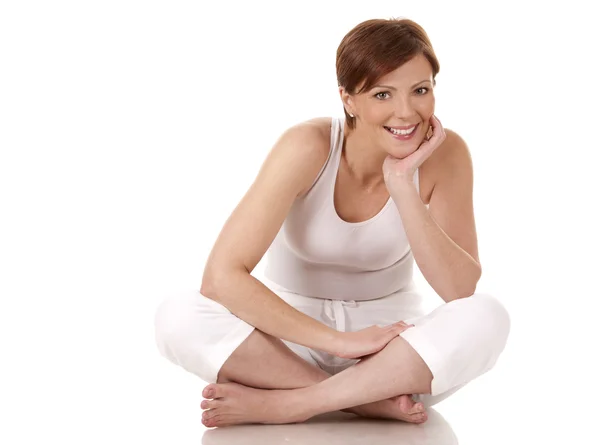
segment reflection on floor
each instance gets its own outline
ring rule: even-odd
[[[433,408],[428,408],[428,419],[424,424],[418,425],[395,421],[369,419],[361,418],[352,414],[339,412],[331,413],[315,417],[305,423],[284,425],[242,425],[230,427],[209,429],[203,434],[202,445],[234,445],[238,444],[251,445],[299,444],[306,445],[409,445],[413,444],[426,445],[454,445],[459,443],[449,423]]]

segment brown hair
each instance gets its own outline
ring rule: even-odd
[[[346,90],[350,94],[359,94],[370,89],[380,78],[393,71],[416,56],[422,54],[432,66],[434,85],[436,76],[439,72],[440,66],[428,36],[423,28],[414,21],[407,19],[372,19],[360,23],[345,35],[337,49],[336,64],[336,70],[338,85]],[[354,129],[355,123],[344,108],[346,120],[350,128]],[[362,81],[366,81],[359,91],[355,91]]]

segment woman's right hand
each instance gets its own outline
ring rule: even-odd
[[[339,332],[338,341],[332,354],[344,358],[359,358],[376,353],[383,349],[390,341],[399,336],[400,333],[413,326],[400,321],[394,324],[382,327],[377,326],[373,326],[354,332]]]

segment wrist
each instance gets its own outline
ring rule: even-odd
[[[343,347],[344,333],[328,327],[326,327],[327,330],[321,338],[322,339],[320,347],[316,347],[319,349],[330,354],[335,355],[341,351]]]
[[[413,178],[403,177],[401,178],[395,178],[393,182],[388,186],[388,190],[392,198],[394,198],[394,195],[401,195],[412,192],[417,191]]]

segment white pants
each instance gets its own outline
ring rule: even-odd
[[[261,277],[262,282],[291,306],[339,331],[356,331],[374,325],[384,326],[400,321],[415,325],[400,334],[416,351],[431,370],[433,378],[430,394],[415,395],[414,399],[430,406],[444,399],[470,381],[490,370],[504,349],[510,330],[510,317],[502,304],[490,294],[476,293],[469,297],[442,304],[428,314],[422,310],[422,295],[413,287],[379,299],[355,302],[312,298],[293,293]],[[223,306],[203,296],[198,290],[179,293],[167,299],[158,307],[155,318],[156,340],[159,351],[171,361],[209,383],[216,382],[219,370],[228,358],[255,328],[234,315]],[[284,340],[287,346],[304,360],[332,374],[340,372],[356,363],[355,359],[344,359],[296,344]]]

